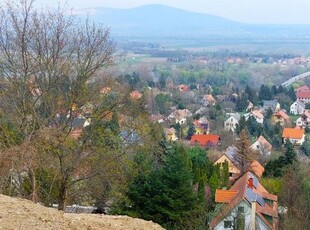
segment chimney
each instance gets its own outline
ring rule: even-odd
[[[253,177],[251,177],[253,176],[249,177],[248,182],[248,187],[253,190],[254,186]]]
[[[251,220],[250,225],[250,230],[255,230],[256,228],[256,197],[251,203],[251,217],[250,222]]]

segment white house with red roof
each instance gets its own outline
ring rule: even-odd
[[[259,155],[265,156],[269,156],[271,153],[272,149],[272,145],[261,135],[250,147],[252,149],[259,152],[261,154]]]
[[[269,193],[259,182],[256,176],[252,172],[247,172],[240,178],[236,182],[229,190],[224,190],[216,189],[215,202],[223,204],[218,211],[210,223],[210,229],[214,230],[237,229],[253,229],[276,230],[278,229],[278,205],[277,196]]]
[[[309,103],[310,101],[310,88],[307,86],[306,85],[299,87],[296,91],[296,96],[297,100],[299,100],[305,103]]]

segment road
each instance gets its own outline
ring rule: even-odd
[[[301,79],[305,78],[309,76],[310,76],[310,71],[306,72],[302,74],[296,75],[298,76],[293,77],[281,84],[282,86],[286,87]]]

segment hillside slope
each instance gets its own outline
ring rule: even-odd
[[[33,230],[37,229],[52,230],[85,230],[94,230],[105,229],[114,230],[131,229],[140,230],[144,229],[157,230],[164,229],[158,225],[152,222],[139,219],[132,218],[125,216],[113,216],[93,214],[74,214],[64,213],[55,209],[45,207],[39,204],[35,204],[27,200],[0,195],[0,229],[12,230],[21,229],[29,229]]]

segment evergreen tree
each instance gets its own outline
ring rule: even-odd
[[[269,86],[263,84],[260,89],[259,92],[259,100],[271,100],[272,98],[271,90]]]
[[[195,127],[193,123],[190,123],[188,129],[186,139],[189,140],[190,140],[192,136],[196,133],[196,131]]]
[[[293,88],[294,87],[290,87],[287,93],[287,94],[291,99],[292,101],[296,101],[296,94]]]
[[[246,121],[244,116],[241,116],[241,117],[237,125],[236,124],[236,129],[235,129],[237,134],[239,135],[242,130],[245,129],[246,129]]]
[[[167,228],[172,229],[177,227],[182,228],[187,228],[185,225],[189,224],[192,217],[193,219],[192,212],[196,213],[196,218],[202,218],[202,215],[198,214],[196,210],[202,210],[197,195],[194,191],[193,186],[193,177],[190,166],[190,162],[185,150],[182,146],[172,146],[174,147],[167,152],[163,164],[160,166],[156,166],[149,175],[139,174],[130,185],[127,195],[131,202],[130,214],[145,219],[154,221]]]
[[[247,107],[248,103],[248,98],[245,92],[244,91],[241,95],[241,96],[238,97],[236,104],[236,110],[240,112],[244,111]]]
[[[258,100],[258,97],[256,91],[249,86],[247,85],[245,89],[245,92],[248,98],[248,100],[252,102],[253,104],[257,104]]]
[[[221,167],[221,186],[224,187],[228,187],[229,185],[229,166],[227,161],[225,160]]]
[[[291,165],[297,160],[297,156],[295,151],[294,148],[294,147],[290,140],[287,139],[284,145],[286,150],[285,151],[285,164],[287,165]]]
[[[246,171],[248,167],[252,162],[253,160],[257,158],[257,154],[250,148],[251,144],[248,137],[247,133],[245,129],[243,129],[240,134],[239,137],[239,138],[236,143],[237,151],[235,155],[234,154],[234,159],[237,163],[240,169],[241,175],[243,175]]]

